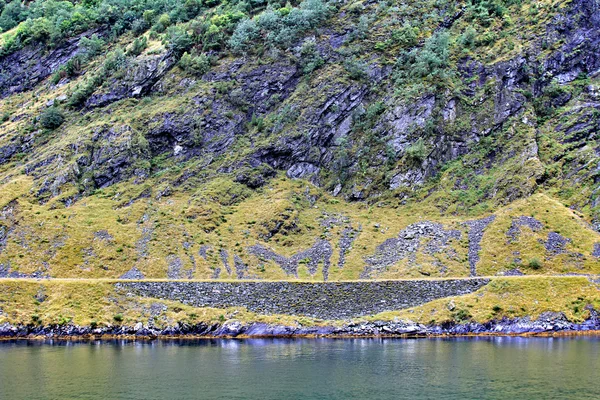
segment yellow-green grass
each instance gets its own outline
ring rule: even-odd
[[[223,198],[230,198],[220,188],[231,188],[231,181],[221,179],[218,184],[202,185],[193,193],[175,190],[172,195],[157,199],[155,189],[149,198],[142,198],[128,205],[128,200],[153,187],[149,183],[140,187],[127,181],[80,200],[68,207],[56,199],[42,205],[30,196],[31,179],[22,176],[0,186],[0,201],[3,206],[16,199],[14,230],[0,259],[22,273],[31,273],[50,265],[50,276],[77,278],[117,278],[135,265],[147,278],[166,278],[168,258],[180,257],[186,270],[196,263],[194,279],[209,279],[215,268],[222,268],[221,278],[233,278],[236,274],[227,275],[220,258],[220,249],[227,250],[231,267],[235,253],[248,264],[250,276],[269,279],[297,279],[288,275],[274,262],[262,262],[245,251],[251,245],[262,244],[287,257],[312,246],[320,238],[328,239],[334,248],[329,276],[330,280],[358,279],[365,266],[365,257],[373,254],[377,246],[412,223],[427,220],[443,223],[446,229],[459,229],[463,239],[448,242],[455,255],[449,256],[446,252],[430,255],[419,253],[414,266],[403,260],[376,277],[381,279],[416,278],[427,272],[433,277],[469,276],[467,230],[463,223],[472,217],[446,216],[416,210],[413,206],[399,208],[371,206],[335,198],[306,182],[279,177],[257,192],[235,186],[248,197],[236,204],[222,206]],[[525,274],[600,273],[600,263],[591,254],[594,245],[600,238],[578,214],[543,194],[537,194],[495,211],[496,220],[488,226],[481,242],[480,261],[476,267],[478,275],[496,275],[517,267]],[[355,230],[360,228],[343,268],[338,268],[339,240],[347,223],[326,228],[319,223],[325,215],[344,216]],[[512,243],[506,234],[513,218],[532,215],[545,226],[538,233],[522,226],[517,242]],[[542,242],[552,230],[572,240],[566,247],[567,254],[548,256]],[[323,280],[321,272],[311,276],[302,263],[299,268],[299,280]],[[146,254],[139,254],[144,231],[151,232]],[[290,229],[267,238],[268,230],[279,223]],[[107,241],[95,238],[95,232],[106,230],[115,240]],[[211,246],[206,260],[198,254],[201,246]],[[436,260],[448,268],[444,274],[435,264]],[[307,193],[317,199],[312,205],[306,199]],[[532,269],[532,260],[538,260],[540,265]],[[513,262],[520,257],[521,263]]]
[[[367,318],[371,320],[379,320],[406,319],[422,323],[442,323],[448,321],[462,321],[471,320],[482,323],[507,317],[511,318],[528,316],[535,320],[544,312],[561,312],[572,322],[581,322],[589,317],[590,313],[586,306],[590,305],[596,309],[600,309],[600,288],[598,284],[591,281],[585,277],[547,277],[537,276],[535,277],[515,277],[493,278],[491,282],[474,293],[458,297],[439,299],[420,306],[405,310],[381,313]]]
[[[293,326],[300,324],[305,325],[321,325],[326,322],[302,316],[274,315],[259,315],[239,306],[222,309],[206,307],[194,307],[173,301],[134,297],[130,297],[116,290],[113,281],[41,281],[0,279],[0,324],[6,322],[14,324],[49,325],[70,323],[81,326],[133,325],[139,322],[147,323],[150,316],[149,305],[159,303],[167,308],[153,321],[156,326],[163,327],[181,322],[190,323],[222,323],[230,319]]]
[[[327,321],[301,316],[279,315],[260,315],[239,307],[222,309],[189,306],[178,302],[128,296],[114,288],[115,280],[41,280],[0,279],[0,323],[44,325],[70,323],[87,326],[92,325],[104,326],[121,324],[133,325],[139,322],[147,323],[149,316],[148,310],[151,304],[158,303],[167,307],[153,322],[158,326],[172,325],[178,322],[195,323],[221,323],[233,319],[245,322],[260,322],[293,326],[340,325],[345,321]],[[471,320],[483,323],[494,319],[524,317],[535,319],[543,312],[562,312],[570,321],[580,322],[589,317],[588,305],[600,309],[600,287],[585,277],[548,277],[536,276],[495,278],[486,286],[471,294],[436,300],[414,308],[391,311],[356,319],[356,321],[391,320],[409,320],[425,324],[451,321],[460,322]]]

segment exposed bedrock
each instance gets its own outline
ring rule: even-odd
[[[467,221],[465,224],[469,227],[468,236],[469,240],[468,257],[470,268],[470,272],[471,276],[477,276],[476,266],[480,258],[479,253],[481,249],[481,245],[480,245],[484,232],[488,225],[494,221],[496,217],[494,214],[490,216],[482,219]]]
[[[361,275],[361,279],[371,278],[375,275],[384,271],[391,266],[406,258],[411,265],[415,263],[417,253],[421,251],[426,254],[434,254],[449,250],[449,242],[453,239],[457,240],[461,238],[461,232],[457,230],[446,230],[442,224],[428,221],[423,221],[408,226],[399,233],[398,237],[389,239],[377,247],[375,253],[365,259],[367,265]]]
[[[310,274],[314,276],[317,273],[320,262],[323,264],[323,279],[327,281],[333,250],[330,243],[325,240],[317,240],[314,245],[310,248],[295,254],[289,258],[278,254],[269,248],[259,244],[249,247],[248,252],[253,255],[264,261],[273,261],[279,265],[288,275],[292,275],[298,278],[298,270],[299,264],[305,264]]]
[[[70,324],[49,326],[0,324],[0,337],[11,337],[15,338],[32,336],[61,337],[89,337],[89,335],[122,335],[142,337],[146,338],[184,336],[228,337],[244,336],[251,337],[283,337],[308,335],[325,336],[386,336],[419,337],[434,335],[456,335],[479,334],[507,335],[524,334],[548,334],[600,330],[600,321],[597,310],[590,309],[590,317],[581,323],[570,322],[563,313],[543,312],[536,320],[529,317],[495,320],[483,324],[474,322],[460,323],[447,323],[440,325],[426,325],[408,321],[389,321],[353,322],[340,326],[304,326],[300,325],[290,326],[252,322],[246,323],[236,320],[230,320],[223,323],[207,323],[189,324],[182,322],[163,328],[158,328],[140,323],[129,326],[115,326],[94,328]]]
[[[542,229],[543,227],[542,223],[532,217],[526,216],[519,216],[518,218],[514,218],[508,231],[507,232],[507,237],[509,237],[509,242],[517,242],[520,235],[522,227],[528,227],[531,231],[536,232]]]
[[[263,314],[281,314],[302,315],[325,319],[342,319],[374,314],[385,311],[403,309],[426,303],[435,299],[472,293],[488,283],[490,279],[480,278],[468,279],[390,281],[372,282],[330,282],[322,283],[288,282],[156,282],[149,281],[137,282],[120,282],[115,284],[118,290],[144,297],[177,301],[197,307],[244,307],[251,311]]]

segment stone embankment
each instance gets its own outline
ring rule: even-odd
[[[244,307],[251,311],[261,314],[275,314],[302,315],[316,318],[336,320],[352,318],[379,313],[384,311],[405,309],[426,303],[436,299],[453,296],[459,296],[473,292],[490,282],[487,278],[469,279],[415,280],[387,281],[367,281],[311,283],[305,282],[202,282],[170,281],[143,281],[121,282],[115,284],[120,291],[143,297],[178,301],[192,306],[221,308],[232,307]]]

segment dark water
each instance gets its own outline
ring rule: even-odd
[[[298,399],[600,399],[600,338],[487,338],[483,339],[422,340],[361,339],[357,340],[218,340],[190,341],[62,343],[24,342],[0,342],[0,399]]]

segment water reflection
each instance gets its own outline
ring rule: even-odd
[[[0,399],[257,399],[356,399],[418,398],[453,399],[457,398],[504,399],[556,398],[599,399],[600,395],[597,383],[600,350],[600,340],[596,338],[543,338],[489,337],[420,340],[378,339],[293,339],[127,341],[123,340],[81,342],[59,341],[22,341],[0,342]]]

